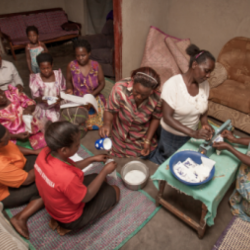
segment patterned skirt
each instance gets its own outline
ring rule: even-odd
[[[250,222],[250,167],[242,163],[238,171],[236,183],[236,188],[230,198],[229,201],[232,207],[231,210],[233,214],[234,215],[239,217],[243,220]]]

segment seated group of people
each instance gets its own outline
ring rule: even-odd
[[[11,223],[22,236],[29,238],[27,219],[33,214],[44,206],[51,216],[50,227],[62,235],[71,230],[83,227],[109,211],[118,203],[120,192],[118,186],[110,186],[106,181],[106,176],[116,168],[116,163],[112,162],[106,165],[99,174],[85,176],[81,170],[93,162],[104,162],[108,159],[108,155],[100,155],[88,158],[76,163],[69,159],[79,149],[81,134],[81,126],[77,126],[67,121],[62,121],[60,115],[60,92],[64,91],[69,94],[83,96],[88,93],[94,95],[98,103],[98,111],[93,115],[92,107],[87,107],[88,115],[86,120],[87,128],[92,129],[99,128],[99,133],[101,137],[111,136],[113,144],[109,155],[120,157],[139,157],[161,164],[192,137],[209,140],[213,134],[213,128],[209,125],[207,116],[209,89],[208,79],[215,66],[215,58],[207,50],[200,50],[196,45],[191,45],[186,49],[190,59],[189,69],[186,73],[171,77],[160,91],[160,78],[156,71],[149,67],[143,67],[133,71],[130,78],[124,79],[115,84],[106,103],[105,99],[100,93],[105,84],[104,77],[100,65],[96,62],[89,59],[91,48],[87,41],[77,39],[74,43],[76,59],[68,64],[66,82],[60,70],[53,70],[53,59],[47,52],[41,53],[36,56],[38,67],[31,72],[29,84],[34,100],[29,99],[22,91],[22,82],[16,80],[17,76],[13,74],[11,81],[1,84],[4,88],[0,97],[0,153],[0,199],[6,208],[29,203],[25,208],[11,219]],[[228,143],[220,142],[213,145],[219,149],[228,149],[246,164],[250,164],[250,159],[232,148]],[[22,120],[23,114],[32,114],[34,118],[32,122],[32,135],[26,133]],[[33,150],[17,146],[13,140],[24,139],[28,137]],[[49,106],[42,96],[54,96],[59,98],[54,106]],[[43,134],[40,122],[45,118],[49,120]],[[236,139],[231,133],[224,133],[224,137],[232,141]],[[238,142],[245,144],[249,143],[250,139],[245,138]],[[6,61],[0,60],[0,74]],[[236,190],[237,201],[239,205],[239,192]],[[245,209],[242,213],[246,214],[250,211]],[[202,127],[197,129],[200,122]],[[232,197],[232,204],[236,201]]]

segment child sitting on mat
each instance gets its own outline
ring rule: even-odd
[[[250,177],[250,161],[249,152],[245,155],[238,151],[231,145],[225,142],[215,142],[213,145],[216,149],[221,150],[225,150],[225,149],[229,151],[237,157],[242,163],[238,171],[236,183],[236,188],[230,198],[229,201],[232,208],[231,209],[233,215],[238,216],[242,219],[246,221],[250,222],[250,191],[249,187]],[[232,133],[225,129],[221,135],[225,138],[230,142],[244,145],[250,145],[250,138],[236,138]]]
[[[30,43],[27,44],[25,50],[26,54],[26,58],[28,66],[30,73],[39,73],[40,71],[39,67],[36,60],[37,55],[38,55],[43,52],[48,52],[48,50],[44,43],[39,41],[39,33],[37,27],[33,26],[28,26],[26,30],[26,33]]]
[[[51,55],[47,53],[42,53],[37,56],[37,62],[39,66],[41,73],[35,74],[30,74],[30,81],[29,86],[31,90],[32,95],[37,104],[35,109],[34,116],[40,120],[49,120],[53,122],[58,121],[60,117],[60,92],[66,89],[66,82],[64,77],[60,69],[58,70],[53,70],[53,59]],[[43,99],[43,97],[58,97],[57,102],[51,105],[48,105],[48,101]]]
[[[104,166],[99,174],[95,174],[85,175],[82,170],[93,162],[104,162],[108,159],[108,155],[99,155],[87,158],[78,162],[74,162],[68,158],[77,152],[80,145],[80,135],[78,127],[67,121],[61,122],[50,123],[45,132],[45,139],[48,147],[42,150],[37,159],[35,166],[36,185],[43,200],[47,211],[51,216],[50,226],[54,231],[57,227],[57,231],[61,236],[72,230],[81,228],[89,224],[96,219],[111,210],[119,202],[120,191],[118,187],[109,185],[105,180],[107,175],[114,171],[116,167],[116,163],[112,162]]]

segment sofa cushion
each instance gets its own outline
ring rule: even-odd
[[[46,14],[45,12],[41,12],[43,13],[31,14],[27,16],[23,16],[23,17],[26,27],[29,26],[36,26],[39,32],[39,34],[46,33],[51,33],[50,27],[48,22],[47,19]]]
[[[210,90],[210,94],[209,99],[210,100],[214,102],[228,107],[244,113],[246,114],[250,114],[250,98],[249,100],[250,92],[250,86],[248,86],[242,83],[234,81],[235,80],[227,80],[217,87]]]
[[[26,30],[25,22],[24,21],[23,16],[19,15],[11,17],[3,18],[0,19],[0,28],[2,32],[6,34],[12,39],[19,38],[17,37],[22,37],[26,36],[25,30]]]
[[[227,78],[227,72],[225,68],[221,63],[217,62],[215,63],[215,67],[211,74],[209,79],[208,80],[210,87],[210,89],[214,88],[218,86],[224,82]]]
[[[47,19],[51,32],[63,31],[61,30],[63,30],[61,26],[65,23],[68,22],[67,16],[66,16],[65,12],[61,11],[54,11],[52,12],[47,12],[46,15]]]
[[[91,52],[90,58],[99,62],[99,63],[103,63],[112,64],[113,62],[113,51],[114,51],[113,49],[105,48],[101,48],[99,49],[93,49]]]
[[[231,79],[240,82],[244,83],[250,86],[250,39],[248,38],[240,37],[236,37],[231,40],[225,44],[220,53],[218,57],[218,62],[220,62],[226,68],[228,75],[228,79]]]
[[[176,63],[174,58],[166,45],[165,40],[165,38],[170,37],[172,38],[174,42],[180,41],[181,39],[176,38],[169,35],[165,33],[159,29],[153,26],[151,26],[148,34],[144,51],[144,53],[140,67],[141,66],[142,67],[149,66],[147,67],[151,67],[160,75],[161,83],[161,84],[160,88],[165,82],[167,80],[174,75],[180,73],[180,71],[177,64]]]

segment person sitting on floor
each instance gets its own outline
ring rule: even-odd
[[[38,120],[34,116],[31,122],[32,135],[26,132],[25,124],[23,120],[23,115],[31,115],[35,109],[36,103],[25,95],[25,94],[21,92],[15,87],[9,84],[8,90],[4,91],[0,90],[0,124],[4,125],[8,129],[10,133],[11,140],[15,143],[15,140],[19,140],[24,141],[28,139],[33,149],[38,149],[46,146],[45,140],[42,132],[40,131],[41,127]]]
[[[159,125],[162,114],[162,109],[160,97],[160,93],[158,89],[160,82],[160,77],[151,67],[142,67],[132,72],[131,79],[125,79],[116,83],[111,92],[105,109],[104,118],[104,123],[99,132],[101,137],[111,136],[113,144],[111,154],[118,157],[132,157],[145,156],[155,149],[158,144],[154,135]]]
[[[161,120],[161,129],[160,140],[157,149],[148,157],[150,161],[159,164],[161,164],[192,137],[199,139],[207,139],[211,138],[213,131],[212,127],[208,123],[207,116],[209,89],[209,84],[207,81],[215,66],[215,59],[211,53],[205,50],[200,50],[196,45],[190,45],[186,51],[190,57],[189,68],[187,72],[183,74],[179,74],[172,77],[164,83],[161,95],[161,99],[163,100],[163,117]],[[201,122],[202,128],[197,130],[199,122]]]
[[[39,33],[37,27],[33,26],[28,26],[26,29],[26,33],[30,43],[27,44],[25,49],[26,55],[27,64],[29,69],[30,73],[39,73],[40,71],[36,58],[40,53],[44,52],[48,52],[48,50],[44,43],[39,41]]]
[[[0,88],[3,92],[4,91],[8,89],[8,85],[11,85],[17,87],[21,93],[23,90],[23,82],[19,75],[19,74],[16,68],[13,63],[9,62],[5,60],[2,60],[2,57],[0,53]]]
[[[40,150],[32,150],[17,146],[10,141],[10,133],[5,127],[0,124],[0,200],[3,204],[5,208],[13,208],[29,203],[23,210],[10,219],[11,224],[13,225],[17,232],[27,239],[29,238],[29,233],[27,225],[27,219],[31,216],[36,212],[43,207],[43,202],[39,195],[35,182],[34,166],[38,153],[39,155]]]
[[[229,201],[232,208],[231,209],[233,215],[237,216],[246,221],[250,222],[250,192],[249,188],[250,178],[250,155],[245,155],[238,151],[231,145],[225,142],[216,142],[212,145],[218,150],[228,150],[238,158],[243,163],[240,167],[238,171],[236,183],[236,188],[230,198]],[[249,145],[248,152],[249,154],[250,144],[250,138],[236,138],[229,130],[224,130],[221,135],[230,142],[245,145]]]
[[[106,176],[115,170],[116,163],[112,162],[104,166],[99,174],[86,175],[81,171],[92,162],[104,162],[108,159],[108,155],[99,155],[87,158],[78,162],[74,162],[68,158],[77,152],[80,145],[80,133],[77,126],[67,121],[61,122],[62,121],[48,124],[45,134],[45,137],[48,147],[42,150],[37,159],[35,166],[36,185],[43,200],[47,211],[51,216],[50,226],[54,231],[57,227],[57,231],[61,236],[72,230],[81,228],[89,224],[112,209],[117,204],[119,200],[120,191],[118,187],[109,185],[106,181]]]
[[[91,94],[95,97],[98,104],[98,113],[92,108],[94,107],[89,107],[89,118],[87,121],[87,128],[90,130],[95,129],[99,129],[103,124],[103,117],[104,107],[106,103],[105,97],[100,93],[105,86],[105,82],[103,72],[101,67],[99,63],[95,61],[89,59],[91,51],[91,46],[88,41],[84,40],[77,40],[73,42],[74,47],[76,60],[70,62],[67,68],[67,89],[66,93],[71,94],[82,97],[86,94]]]
[[[34,116],[41,120],[49,120],[53,122],[58,121],[60,117],[60,92],[66,89],[66,82],[64,77],[60,69],[58,70],[53,70],[53,59],[51,55],[47,53],[42,53],[37,56],[37,62],[39,66],[41,73],[33,74],[30,75],[30,81],[29,86],[31,90],[32,95],[37,104],[34,112]],[[55,104],[49,105],[48,104],[47,100],[44,100],[43,97],[56,97],[58,98]]]

